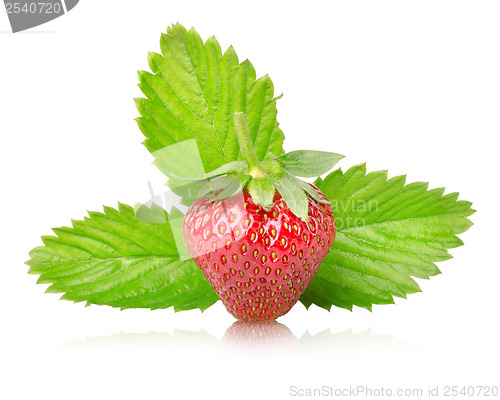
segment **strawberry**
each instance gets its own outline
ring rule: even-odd
[[[263,162],[259,160],[253,147],[244,114],[235,113],[235,124],[241,153],[245,161],[237,161],[226,164],[205,177],[209,181],[197,194],[198,199],[191,204],[184,218],[183,233],[187,250],[221,299],[229,312],[238,319],[250,321],[271,321],[287,313],[298,300],[314,276],[335,238],[335,223],[331,206],[326,197],[314,186],[299,179],[294,175],[309,177],[322,174],[341,158],[338,154],[312,151],[295,151],[275,158],[271,153]]]
[[[308,198],[309,212],[307,222],[302,220],[293,214],[278,192],[274,196],[272,206],[267,210],[255,203],[247,190],[226,199],[214,201],[209,198],[202,198],[193,203],[186,214],[184,226],[184,235],[187,249],[223,302],[229,312],[240,320],[272,320],[287,313],[296,302],[312,279],[335,238],[335,224],[331,206]],[[314,188],[320,195],[324,197],[318,189]]]

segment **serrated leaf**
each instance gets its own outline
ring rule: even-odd
[[[205,309],[217,301],[218,297],[208,283],[192,259],[181,260],[168,219],[168,214],[163,210],[166,223],[149,223],[137,218],[132,207],[120,204],[118,210],[108,207],[104,207],[104,213],[92,212],[82,221],[73,221],[72,226],[53,229],[56,236],[43,236],[44,246],[37,247],[30,252],[31,259],[26,263],[30,266],[29,273],[41,275],[37,283],[51,283],[47,291],[54,293],[64,293],[61,299],[122,308],[165,308],[173,306],[177,311],[198,308]],[[156,222],[160,211],[158,206],[153,205],[154,209],[149,214],[142,210],[140,215],[146,219],[151,218]]]
[[[387,171],[378,171],[367,174],[365,165],[358,165],[343,173],[338,169],[322,179],[317,179],[315,184],[333,203],[334,215],[337,226],[337,237],[316,275],[300,299],[308,308],[312,303],[327,309],[335,306],[351,309],[354,305],[369,309],[375,304],[386,304],[395,302],[393,296],[402,297],[421,290],[412,277],[428,278],[441,272],[434,263],[451,258],[447,249],[459,246],[463,243],[456,235],[466,231],[472,224],[468,218],[473,212],[470,202],[458,201],[458,193],[444,194],[444,189],[428,189],[428,183],[417,182],[405,185],[405,176],[398,176],[387,180]]]
[[[303,150],[298,151],[293,151],[282,155],[278,157],[279,161],[288,172],[295,176],[306,177],[317,177],[331,170],[335,164],[345,156],[335,153],[319,151]]]
[[[148,207],[141,203],[136,203],[134,206],[134,212],[137,219],[142,222],[150,224],[164,224],[168,222],[168,215],[165,210],[158,206],[157,204],[153,203],[151,207],[152,208]]]
[[[232,46],[223,54],[217,40],[212,37],[204,43],[194,28],[187,31],[179,23],[167,29],[167,34],[162,35],[160,45],[162,54],[150,53],[148,62],[153,73],[143,71],[139,72],[140,87],[146,98],[136,99],[137,108],[141,115],[137,120],[138,126],[147,138],[144,143],[150,152],[154,152],[172,144],[191,139],[196,140],[205,171],[209,172],[228,162],[242,160],[234,126],[233,117],[236,112],[244,112],[247,116],[252,141],[259,159],[264,159],[269,151],[276,156],[282,154],[283,135],[276,119],[276,101],[273,84],[267,75],[257,79],[254,68],[248,60],[240,64]]]

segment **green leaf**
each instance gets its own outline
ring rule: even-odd
[[[428,190],[428,183],[417,182],[405,185],[405,176],[399,176],[387,179],[387,171],[378,171],[366,174],[365,165],[358,165],[346,171],[336,170],[323,179],[317,179],[315,184],[333,203],[334,215],[338,230],[336,239],[317,273],[300,299],[308,308],[312,303],[329,310],[332,305],[349,309],[354,305],[371,310],[373,304],[386,304],[394,302],[393,296],[405,298],[407,294],[418,292],[420,288],[411,277],[426,279],[441,272],[434,263],[452,258],[447,250],[464,244],[456,235],[466,231],[472,224],[468,217],[474,213],[470,202],[458,200],[458,193],[444,194],[444,188]]]
[[[319,151],[300,150],[298,151],[293,151],[285,154],[278,157],[278,159],[285,169],[293,175],[303,177],[316,177],[330,171],[333,166],[345,156],[335,153]]]
[[[146,137],[144,144],[152,153],[170,145],[192,139],[196,140],[204,169],[209,172],[228,162],[242,160],[234,125],[233,117],[236,112],[244,112],[247,117],[252,141],[259,159],[263,160],[268,152],[277,156],[283,154],[282,145],[284,137],[276,119],[276,101],[273,84],[267,75],[257,79],[254,68],[248,60],[240,63],[234,49],[230,46],[223,55],[218,41],[213,36],[204,43],[194,28],[188,31],[178,23],[168,29],[161,37],[160,45],[162,54],[149,53],[149,65],[152,72],[139,71],[139,86],[146,98],[136,98],[136,105],[141,117],[137,118],[138,126]]]
[[[205,309],[217,301],[218,297],[192,259],[181,260],[178,251],[167,213],[154,204],[150,213],[143,209],[136,216],[132,208],[121,203],[118,210],[104,206],[104,213],[90,212],[89,217],[82,221],[72,221],[72,226],[53,229],[56,236],[46,236],[42,238],[44,245],[33,249],[30,253],[31,258],[27,263],[30,267],[29,273],[41,275],[37,283],[52,284],[46,291],[53,293],[64,293],[61,299],[122,308],[165,308],[173,306],[176,311],[198,308]],[[159,223],[161,212],[166,222]]]

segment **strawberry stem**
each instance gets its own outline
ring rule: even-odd
[[[267,174],[257,157],[255,150],[252,143],[245,113],[241,112],[234,113],[234,117],[236,129],[239,145],[244,157],[248,164],[249,168],[249,174],[254,178],[261,178],[267,176]]]

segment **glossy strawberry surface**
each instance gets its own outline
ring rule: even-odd
[[[276,192],[272,208],[267,211],[259,205],[255,204],[248,192],[246,190],[234,196],[223,200],[212,201],[209,197],[198,200],[191,205],[184,219],[184,235],[186,246],[190,254],[232,315],[241,320],[272,320],[287,313],[297,301],[314,276],[335,238],[335,223],[330,205],[317,202],[308,197],[309,209],[307,222],[300,219],[292,213],[280,195]]]

